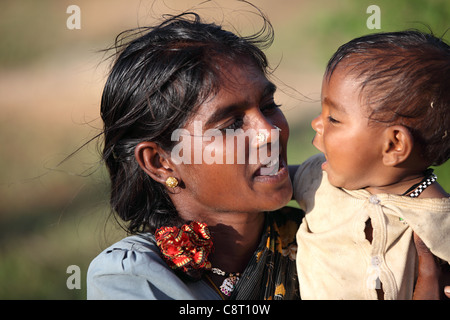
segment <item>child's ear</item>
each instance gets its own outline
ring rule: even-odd
[[[384,136],[385,140],[383,146],[383,164],[386,166],[390,166],[392,167],[404,162],[408,159],[412,152],[414,145],[414,141],[412,136],[410,132],[405,126],[398,125],[388,127],[385,131]]]
[[[138,143],[135,149],[135,157],[140,167],[154,180],[163,184],[164,184],[168,177],[175,177],[174,170],[173,166],[169,158],[166,153],[157,143],[149,141]]]

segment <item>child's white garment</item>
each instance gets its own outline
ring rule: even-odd
[[[325,160],[323,155],[315,155],[300,166],[294,177],[294,196],[306,213],[297,234],[298,249],[297,256],[297,264],[301,295],[301,299],[377,299],[376,289],[382,284],[385,299],[411,299],[413,292],[417,269],[417,256],[413,241],[413,229],[435,255],[446,261],[450,261],[450,198],[443,199],[413,198],[389,194],[372,195],[364,189],[352,191],[334,187],[328,181],[326,172],[322,172],[321,165]],[[373,228],[373,239],[371,244],[367,239],[364,231],[369,218]]]

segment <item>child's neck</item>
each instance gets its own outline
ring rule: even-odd
[[[404,178],[398,181],[388,185],[380,186],[374,186],[366,187],[365,189],[372,194],[379,194],[384,193],[391,194],[402,195],[412,186],[416,184],[421,182],[424,176],[420,174],[419,175],[415,174]],[[426,188],[419,196],[419,198],[446,198],[450,196],[439,184],[438,182],[434,182]],[[406,196],[410,195],[408,193]]]

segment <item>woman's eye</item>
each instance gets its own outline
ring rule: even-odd
[[[238,117],[240,118],[235,118],[232,123],[225,127],[221,129],[223,131],[229,129],[230,129],[234,130],[242,128],[244,122],[242,117]]]
[[[261,111],[265,114],[270,114],[276,111],[276,109],[280,108],[282,106],[273,102],[260,108]]]

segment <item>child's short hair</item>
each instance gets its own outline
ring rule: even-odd
[[[341,46],[329,61],[325,75],[328,81],[338,65],[345,61],[344,67],[353,75],[361,80],[361,94],[368,106],[370,114],[369,119],[378,123],[395,124],[401,124],[408,128],[413,136],[415,143],[422,148],[422,155],[430,165],[441,165],[449,159],[450,151],[450,48],[447,43],[431,34],[415,31],[405,31],[401,32],[379,33],[357,38]]]

